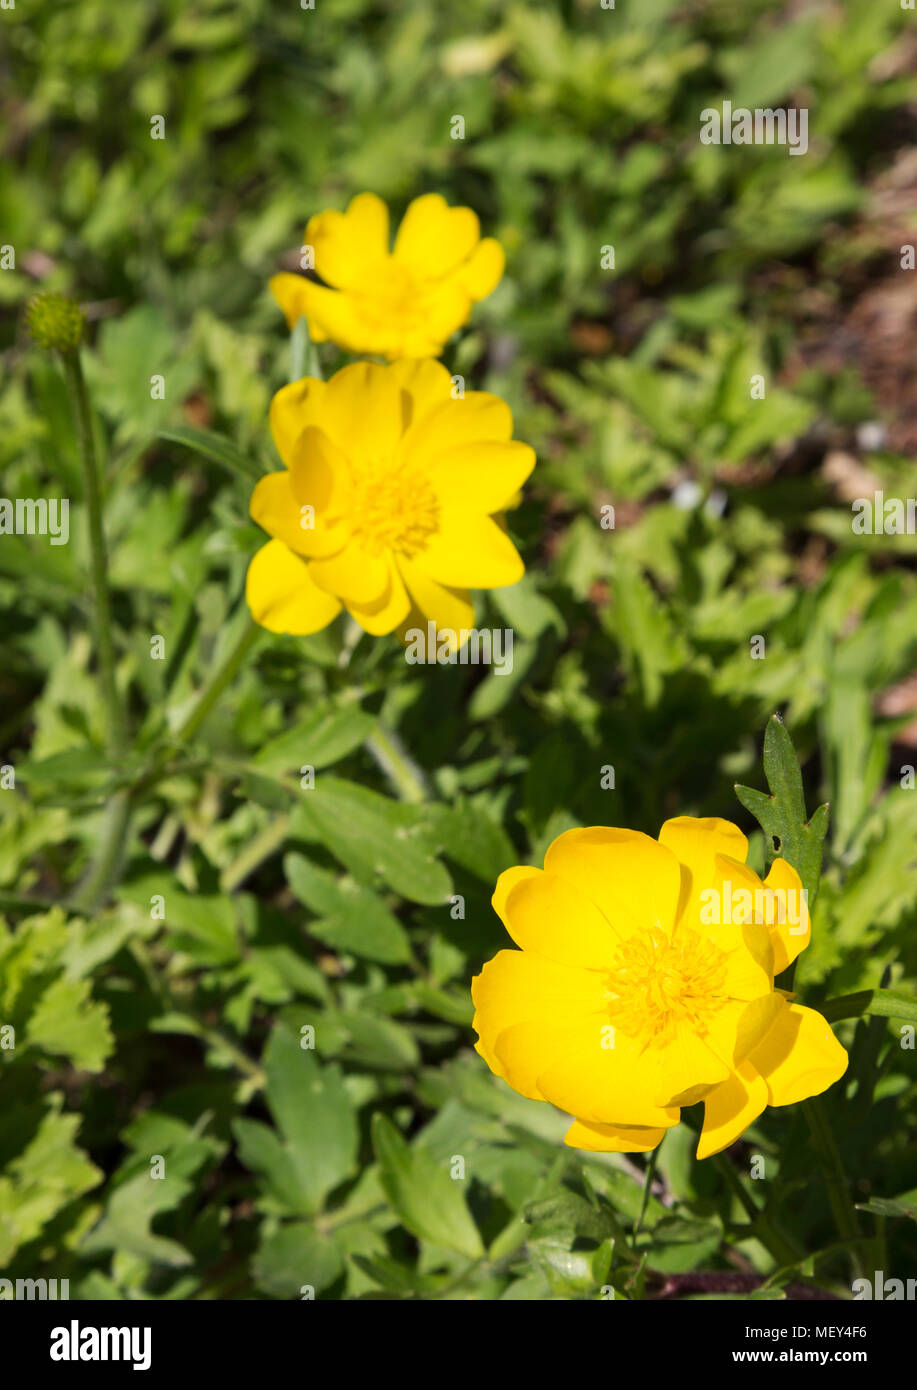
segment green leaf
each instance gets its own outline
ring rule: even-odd
[[[358,785],[329,775],[318,780],[314,789],[304,794],[300,806],[294,814],[293,832],[306,839],[322,841],[359,880],[370,885],[381,879],[402,897],[431,906],[445,903],[451,891],[451,880],[446,868],[436,859],[436,837],[425,808],[405,805]]]
[[[48,1108],[31,1138],[0,1172],[0,1265],[5,1267],[18,1248],[36,1239],[51,1220],[78,1197],[99,1184],[104,1176],[73,1142],[82,1121],[80,1115],[62,1114],[63,1096],[55,1092],[48,1099]],[[7,1104],[4,1114],[4,1139],[25,1117],[24,1107],[12,1112]]]
[[[807,820],[801,772],[791,738],[781,718],[775,714],[768,723],[764,744],[764,769],[771,796],[741,785],[734,787],[739,801],[759,822],[764,832],[768,867],[776,857],[781,857],[796,869],[808,898],[810,913],[815,901],[820,877],[824,838],[827,830],[829,810],[827,803],[820,806],[811,819]]]
[[[276,1299],[303,1297],[304,1287],[320,1292],[334,1283],[344,1269],[343,1255],[333,1236],[320,1234],[309,1222],[286,1223],[262,1241],[252,1261],[252,1273],[259,1288]]]
[[[83,1242],[82,1249],[87,1255],[109,1250],[131,1253],[141,1259],[177,1268],[191,1265],[192,1257],[180,1243],[152,1232],[152,1221],[159,1213],[175,1209],[193,1188],[193,1183],[179,1175],[172,1174],[167,1159],[167,1176],[153,1180],[148,1170],[139,1172],[112,1192],[103,1219]]]
[[[316,769],[328,766],[342,759],[361,745],[374,727],[375,719],[354,705],[345,708],[320,711],[265,744],[254,759],[253,765],[258,771],[276,776],[298,770],[305,765],[310,765]]]
[[[917,1222],[917,1206],[911,1203],[898,1200],[891,1200],[875,1197],[862,1204],[857,1204],[857,1209],[874,1214],[892,1218],[906,1218]]]
[[[490,887],[503,870],[515,862],[516,852],[502,825],[480,802],[462,799],[451,805],[436,805],[431,808],[431,819],[443,846],[443,855],[463,867]]]
[[[280,1133],[268,1139],[269,1130],[244,1120],[237,1123],[236,1134],[244,1146],[243,1159],[257,1171],[265,1173],[292,1209],[311,1213],[320,1209],[327,1194],[353,1173],[359,1134],[352,1105],[338,1067],[321,1065],[312,1049],[301,1047],[299,1039],[285,1025],[276,1025],[263,1055],[267,1082],[267,1101]]]
[[[480,1236],[466,1205],[460,1183],[450,1177],[446,1164],[438,1161],[421,1145],[410,1147],[389,1119],[377,1111],[373,1118],[373,1141],[375,1153],[381,1169],[381,1184],[392,1206],[406,1227],[417,1237],[475,1259],[481,1257],[484,1251]]]
[[[72,980],[62,977],[52,983],[39,1000],[29,1020],[26,1035],[26,1042],[51,1053],[64,1055],[77,1067],[93,1072],[100,1072],[114,1048],[114,1040],[109,1024],[108,1009],[104,1004],[92,1001],[89,980]]]
[[[412,954],[408,935],[398,920],[372,890],[350,879],[337,876],[311,863],[305,856],[292,853],[284,858],[284,873],[291,888],[301,902],[319,915],[317,920],[308,924],[310,933],[339,951],[350,952],[381,963],[397,964],[409,961]]]
[[[158,437],[168,442],[179,444],[206,458],[219,464],[233,474],[249,483],[258,481],[266,472],[257,461],[243,454],[230,442],[213,432],[186,427],[177,427],[158,431]]]
[[[837,997],[819,1005],[819,1011],[830,1022],[867,1015],[901,1019],[917,1024],[917,998],[904,991],[893,989],[874,989]]]

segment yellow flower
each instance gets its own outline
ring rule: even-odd
[[[764,884],[745,864],[749,844],[738,828],[725,820],[682,817],[664,823],[658,841],[635,831],[599,827],[571,830],[555,840],[546,854],[544,870],[517,866],[500,875],[492,903],[521,951],[501,951],[472,983],[479,1051],[492,1070],[524,1096],[551,1102],[575,1118],[564,1142],[574,1148],[635,1153],[653,1149],[680,1117],[679,1107],[704,1100],[705,1118],[697,1155],[704,1158],[731,1145],[766,1107],[790,1104],[826,1090],[845,1072],[848,1058],[822,1016],[773,987],[773,980],[809,942],[810,922],[798,875],[784,860],[776,859]]]
[[[255,620],[275,633],[308,634],[325,627],[344,607],[366,631],[379,635],[431,620],[440,629],[459,634],[473,625],[473,610],[468,589],[499,587],[517,582],[525,570],[521,558],[495,515],[505,507],[535,465],[532,448],[512,439],[512,413],[500,398],[477,391],[453,400],[451,376],[440,363],[429,359],[388,365],[359,363],[345,367],[326,383],[309,377],[283,388],[272,400],[270,415],[273,436],[286,467],[258,481],[250,503],[251,515],[273,538],[251,559],[245,594]]]
[[[439,356],[450,335],[467,322],[473,304],[491,293],[503,274],[505,258],[500,244],[492,238],[480,239],[479,219],[469,207],[450,207],[439,194],[426,194],[410,203],[390,251],[388,208],[374,193],[362,193],[352,200],[346,212],[324,211],[309,219],[304,242],[314,250],[314,269],[326,283],[321,286],[299,275],[279,274],[269,284],[291,330],[300,316],[306,317],[313,342],[331,340],[349,352],[389,358]]]

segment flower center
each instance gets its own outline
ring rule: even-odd
[[[354,471],[350,518],[353,536],[367,553],[378,555],[388,548],[409,558],[423,550],[439,525],[439,502],[428,479],[417,470],[406,469],[399,462],[388,461],[367,464]]]
[[[403,330],[423,328],[427,323],[429,316],[429,287],[408,268],[391,257],[364,274],[350,292],[355,301],[364,326],[375,331],[392,332],[393,324],[399,324]]]
[[[722,992],[726,974],[726,963],[722,954],[711,942],[704,940],[696,933],[682,928],[673,941],[660,929],[631,937],[621,945],[607,976],[609,1014],[615,1026],[647,1046],[663,1046],[672,1040],[679,1025],[685,1024],[697,1032],[704,1032],[709,1021],[726,999]]]

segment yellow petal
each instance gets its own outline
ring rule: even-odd
[[[749,1060],[763,1076],[768,1088],[768,1103],[773,1106],[787,1105],[823,1092],[845,1073],[848,1063],[847,1053],[835,1037],[828,1023],[817,1011],[795,1004],[787,1004],[761,1043],[750,1052]]]
[[[474,513],[447,512],[442,518],[439,529],[428,541],[424,549],[415,556],[412,562],[415,568],[438,583],[450,587],[487,588],[507,586],[518,581],[524,573],[524,565],[512,541],[491,517]]]
[[[314,342],[332,341],[349,353],[360,354],[387,355],[392,342],[400,342],[400,325],[388,315],[380,316],[379,309],[366,295],[348,290],[331,289],[303,279],[299,298],[300,311],[308,322],[310,336]]]
[[[405,428],[406,432],[402,447],[402,457],[407,458],[403,445],[413,432],[431,415],[452,404],[452,378],[441,362],[428,357],[423,359],[402,358],[392,363],[389,369],[392,379],[409,397]]]
[[[646,932],[655,926],[668,931],[674,923],[681,882],[679,864],[672,852],[647,835],[635,831],[602,827],[569,830],[553,842],[545,856],[545,870],[571,883],[599,908],[616,932],[624,936]]]
[[[405,620],[410,611],[411,603],[401,576],[390,552],[385,552],[381,558],[386,570],[385,584],[379,597],[375,601],[359,602],[353,599],[347,599],[346,604],[349,614],[371,635],[384,635],[395,631]]]
[[[335,451],[321,431],[310,427],[303,431],[292,452],[292,465],[289,470],[270,474],[258,481],[250,498],[250,513],[253,519],[272,536],[281,540],[298,554],[310,557],[332,555],[342,550],[349,538],[349,525],[333,513],[335,504],[339,505],[340,485]]]
[[[714,1016],[707,1021],[704,1037],[711,1050],[731,1068],[738,1067],[765,1036],[775,1022],[784,1005],[783,996],[776,992],[770,992],[749,1001],[731,999],[722,1004]]]
[[[437,355],[454,332],[458,330],[469,318],[472,306],[471,298],[456,276],[448,276],[434,286],[425,299],[423,319],[416,326],[416,335],[406,336],[404,344],[404,355]]]
[[[721,854],[744,863],[747,857],[748,843],[746,836],[732,823],[716,817],[699,818],[683,816],[667,820],[660,829],[658,840],[674,852],[676,857],[689,868],[700,883],[706,882],[712,874],[715,855]]]
[[[683,1023],[676,1027],[673,1039],[658,1050],[659,1082],[651,1097],[655,1104],[662,1106],[677,1106],[694,1103],[706,1093],[706,1089],[725,1080],[731,1069],[692,1028]]]
[[[498,880],[493,903],[513,940],[522,948],[563,964],[590,969],[602,969],[614,955],[618,938],[598,909],[573,886],[539,869],[515,868],[504,872]]]
[[[492,1048],[501,1069],[500,1074],[514,1090],[530,1099],[547,1100],[539,1085],[540,1075],[559,1058],[576,1050],[599,1045],[602,1027],[608,1021],[599,1007],[590,1016],[569,1009],[565,1016],[541,1019],[513,1024],[497,1033]]]
[[[324,557],[336,554],[344,548],[350,536],[349,502],[351,493],[350,469],[344,454],[320,428],[310,425],[301,432],[290,454],[290,484],[296,500],[297,522],[302,531],[301,542],[294,548],[311,556]]]
[[[298,319],[306,313],[305,304],[305,288],[309,283],[303,276],[291,273],[279,273],[269,279],[269,290],[283,313],[289,329],[293,329]]]
[[[608,1025],[607,1016],[601,1009],[588,1016],[584,1008],[575,1026],[571,1026],[562,1046],[539,1022],[519,1024],[497,1037],[496,1048],[501,1060],[527,1066],[529,1075],[535,1076],[539,1094],[564,1111],[592,1123],[650,1126],[666,1124],[673,1107],[660,1104],[656,1097],[665,1086],[658,1051],[636,1043]]]
[[[299,635],[311,634],[327,626],[340,613],[341,603],[317,586],[310,577],[308,563],[297,556],[279,540],[273,539],[257,552],[250,563],[246,580],[246,600],[255,621],[272,632]]]
[[[584,971],[561,966],[537,956],[517,951],[503,950],[483,966],[481,973],[472,980],[471,992],[476,1011],[472,1026],[480,1037],[479,1049],[496,1075],[504,1076],[502,1065],[493,1052],[494,1043],[502,1032],[519,1022],[537,1020],[547,1023],[558,1017],[575,1017],[583,1012],[592,1013],[602,1006],[602,994],[594,975]]]
[[[310,568],[313,579],[319,586],[346,602],[355,604],[362,608],[379,605],[391,595],[391,564],[385,555],[371,555],[354,542],[350,542],[337,554],[326,559],[315,559]],[[391,631],[401,617],[385,630]]]
[[[670,848],[689,873],[684,877],[682,910],[705,889],[710,886],[713,875],[715,856],[720,853],[744,864],[747,857],[748,841],[744,834],[732,823],[716,817],[700,818],[683,816],[667,820],[659,830],[659,842]]]
[[[766,917],[774,954],[774,974],[779,975],[807,946],[811,938],[811,926],[807,904],[803,897],[802,883],[795,869],[784,860],[777,858],[764,881],[767,888],[775,891],[775,910]]]
[[[293,491],[289,472],[285,470],[267,475],[259,480],[253,491],[249,506],[252,519],[270,535],[301,555],[309,555],[307,532],[301,528],[301,517],[299,505]]]
[[[704,1122],[697,1149],[697,1159],[704,1159],[732,1145],[765,1108],[768,1102],[768,1093],[766,1084],[752,1063],[746,1062],[722,1083],[710,1092],[705,1099]]]
[[[320,424],[321,406],[326,388],[325,382],[307,377],[281,388],[272,399],[269,411],[270,428],[281,459],[289,466],[296,443],[305,428]]]
[[[513,427],[512,413],[504,401],[488,393],[470,392],[455,401],[451,397],[451,379],[449,377],[445,394],[437,398],[429,397],[427,411],[417,411],[401,445],[405,460],[430,459],[456,446],[481,442],[504,443],[511,439]]]
[[[432,620],[438,632],[455,633],[467,632],[474,624],[474,610],[467,590],[448,587],[440,584],[425,574],[415,563],[402,555],[397,558],[398,567],[411,599],[411,609],[405,619],[404,631],[400,634],[405,641],[405,633],[415,627],[421,627],[426,637],[426,623]]]
[[[356,284],[365,278],[367,268],[385,260],[389,252],[389,220],[387,206],[377,195],[367,192],[353,198],[344,214],[333,210],[322,212],[312,217],[306,227],[305,244],[313,246],[315,254],[315,270],[328,284],[343,288]]]
[[[395,240],[394,257],[418,274],[431,279],[438,279],[463,262],[468,260],[478,243],[480,231],[478,217],[468,207],[450,207],[439,194],[426,194],[412,201],[405,213]]]
[[[322,428],[346,455],[354,467],[358,468],[370,461],[388,457],[392,454],[401,436],[403,425],[402,391],[396,379],[390,375],[387,367],[376,363],[359,362],[344,367],[327,382],[322,409]]]
[[[655,1148],[661,1141],[666,1132],[664,1127],[615,1126],[590,1123],[576,1119],[566,1134],[563,1142],[572,1148],[595,1152],[618,1152],[623,1153],[646,1152]],[[676,1121],[679,1114],[675,1110]]]
[[[709,878],[698,899],[693,898],[680,919],[679,929],[690,928],[713,942],[722,954],[727,971],[722,993],[733,999],[749,1001],[771,993],[773,977],[773,952],[769,932],[763,924],[754,921],[755,892],[762,896],[765,888],[757,875],[744,864],[717,854]]]
[[[443,507],[463,511],[467,510],[488,515],[505,508],[531,473],[535,464],[535,453],[529,446],[518,441],[496,442],[483,440],[473,443],[461,444],[440,453],[427,472]]]
[[[505,267],[505,254],[499,242],[492,238],[484,238],[478,245],[468,261],[456,273],[471,297],[475,302],[480,301],[491,293],[502,277]]]

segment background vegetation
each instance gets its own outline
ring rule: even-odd
[[[695,1162],[689,1124],[667,1136],[650,1190],[638,1161],[562,1149],[563,1116],[509,1092],[471,1051],[469,979],[505,940],[488,898],[502,868],[539,859],[556,833],[582,822],[656,830],[671,813],[722,814],[755,829],[732,792],[736,779],[760,788],[763,728],[779,707],[802,754],[809,807],[831,801],[825,879],[795,985],[807,1003],[882,984],[912,989],[917,971],[917,794],[901,771],[917,761],[917,536],[854,536],[852,498],[917,492],[913,343],[917,273],[900,269],[900,246],[915,241],[915,18],[894,1],[652,0],[526,5],[494,0],[317,0],[314,12],[257,0],[66,0],[0,11],[0,243],[15,247],[15,268],[0,273],[0,455],[6,497],[70,496],[72,543],[5,535],[0,542],[0,761],[16,770],[0,801],[0,1023],[16,1027],[16,1050],[0,1052],[0,1270],[69,1279],[76,1298],[295,1298],[309,1284],[323,1297],[519,1299],[690,1296],[776,1297],[806,1281],[847,1295],[854,1264],[904,1277],[917,1269],[914,1058],[892,1019],[839,1022],[852,1067],[827,1100],[862,1243],[841,1243],[802,1107],[768,1112],[720,1164]],[[341,625],[308,640],[266,638],[191,741],[174,733],[246,618],[239,595],[259,533],[248,518],[249,477],[274,461],[265,409],[289,372],[289,339],[265,285],[276,268],[295,268],[306,217],[366,188],[400,208],[425,190],[471,205],[508,250],[507,277],[445,360],[472,383],[505,396],[540,465],[511,524],[529,568],[523,583],[480,601],[478,623],[515,629],[514,675],[406,666],[395,638],[349,645]],[[76,442],[60,368],[24,339],[21,306],[36,287],[63,290],[89,306],[93,345],[85,355],[105,469],[119,678],[131,711],[131,753],[111,768],[94,668],[85,512]],[[699,110],[719,101],[810,108],[810,153],[699,145]],[[106,801],[128,786],[135,808],[126,855],[103,903],[79,916],[69,900],[99,845]],[[162,435],[194,427],[231,439],[219,462]],[[775,1212],[798,1255],[776,1272],[766,1233]],[[393,731],[417,773],[380,757],[378,729]],[[765,1156],[767,1181],[747,1182],[750,1154]],[[752,374],[766,375],[766,400],[749,399]],[[315,791],[299,789],[304,763],[318,768]],[[150,399],[150,375],[165,375],[165,400]],[[617,508],[613,533],[598,524],[606,503]]]

